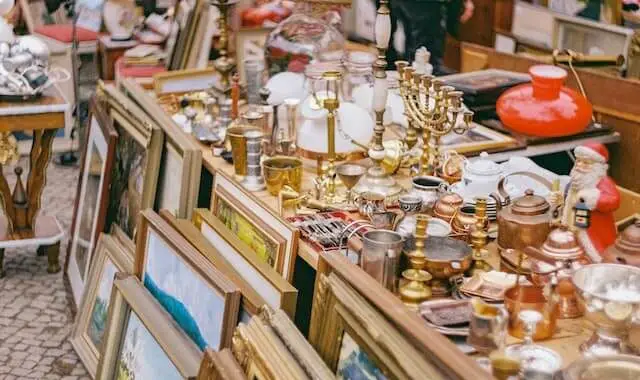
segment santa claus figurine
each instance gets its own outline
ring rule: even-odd
[[[563,223],[571,226],[576,225],[576,210],[585,211],[590,215],[586,218],[578,216],[582,225],[578,232],[579,240],[592,262],[598,262],[602,261],[601,255],[607,247],[614,243],[616,236],[616,227],[613,213],[617,210],[620,204],[620,196],[615,183],[607,174],[609,154],[605,146],[599,143],[587,143],[574,149],[576,161],[570,174],[571,178],[564,207]]]

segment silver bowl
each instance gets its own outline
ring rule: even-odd
[[[581,351],[588,355],[638,354],[638,349],[629,342],[628,336],[632,325],[637,325],[640,321],[640,268],[625,265],[613,264],[592,264],[576,270],[572,275],[572,281],[576,288],[580,306],[585,312],[585,317],[595,325],[596,329],[591,338],[580,346]]]
[[[599,380],[603,379],[614,380],[636,380],[640,378],[640,358],[629,355],[614,355],[608,356],[582,358],[574,362],[562,371],[562,380]]]

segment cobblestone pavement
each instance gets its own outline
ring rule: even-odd
[[[90,379],[87,372],[75,353],[68,339],[73,323],[72,301],[64,282],[62,272],[55,274],[47,274],[47,256],[37,257],[35,246],[21,249],[6,249],[5,260],[6,277],[0,280],[0,380],[27,379]],[[71,222],[78,174],[78,168],[61,167],[52,163],[48,167],[47,184],[43,193],[41,214],[56,216],[68,235]],[[6,166],[3,170],[9,181],[12,189],[15,182],[14,166]],[[65,238],[60,248],[61,266],[66,253],[67,238]],[[23,158],[20,163],[24,169],[28,171],[28,161]],[[26,174],[22,178],[26,186]]]

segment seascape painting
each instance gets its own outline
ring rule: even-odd
[[[183,379],[178,370],[156,340],[142,323],[137,315],[131,310],[129,317],[121,348],[120,353],[116,366],[116,380],[150,380],[154,379],[173,380]]]
[[[153,230],[149,230],[147,241],[147,253],[145,269],[143,276],[144,285],[174,319],[177,323],[202,351],[209,346],[217,351],[221,346],[225,299],[211,286],[191,267]]]
[[[358,345],[349,334],[345,331],[342,338],[342,342],[339,355],[337,373],[337,379],[362,380],[386,380],[387,378],[382,372],[363,350]]]
[[[116,144],[114,165],[112,170],[111,185],[107,215],[105,227],[105,231],[110,231],[112,222],[117,224],[126,234],[130,238],[134,240],[136,224],[142,198],[146,165],[146,152],[145,147],[141,145],[128,133],[122,128],[116,127],[119,137]]]
[[[250,247],[255,254],[264,262],[276,270],[278,251],[278,244],[270,239],[268,236],[258,229],[243,215],[235,209],[223,198],[219,197],[216,203],[216,208],[213,212],[219,220],[246,244]]]
[[[92,310],[88,330],[88,335],[95,346],[99,351],[102,344],[108,318],[108,308],[110,301],[111,292],[115,273],[118,271],[116,267],[107,256],[104,267],[99,279],[99,283],[94,304]]]

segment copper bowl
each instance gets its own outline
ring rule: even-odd
[[[543,318],[536,326],[535,332],[533,335],[533,340],[542,340],[551,338],[555,332],[558,315],[558,304],[553,301],[551,305],[544,294],[543,287],[531,285],[522,285],[512,287],[506,290],[504,297],[504,303],[506,308],[509,313],[509,322],[508,327],[510,335],[521,339],[525,337],[523,324],[519,317],[519,312],[523,310],[535,310],[541,313]]]
[[[443,237],[429,236],[425,243],[425,254],[426,258],[424,268],[433,276],[432,289],[434,296],[445,296],[450,293],[449,282],[450,278],[465,272],[469,269],[472,259],[472,249],[465,243],[455,239],[447,237]]]
[[[463,240],[467,240],[466,239],[471,227],[475,224],[476,220],[475,215],[475,206],[462,206],[458,211],[452,221],[452,228],[454,233],[464,236]]]

